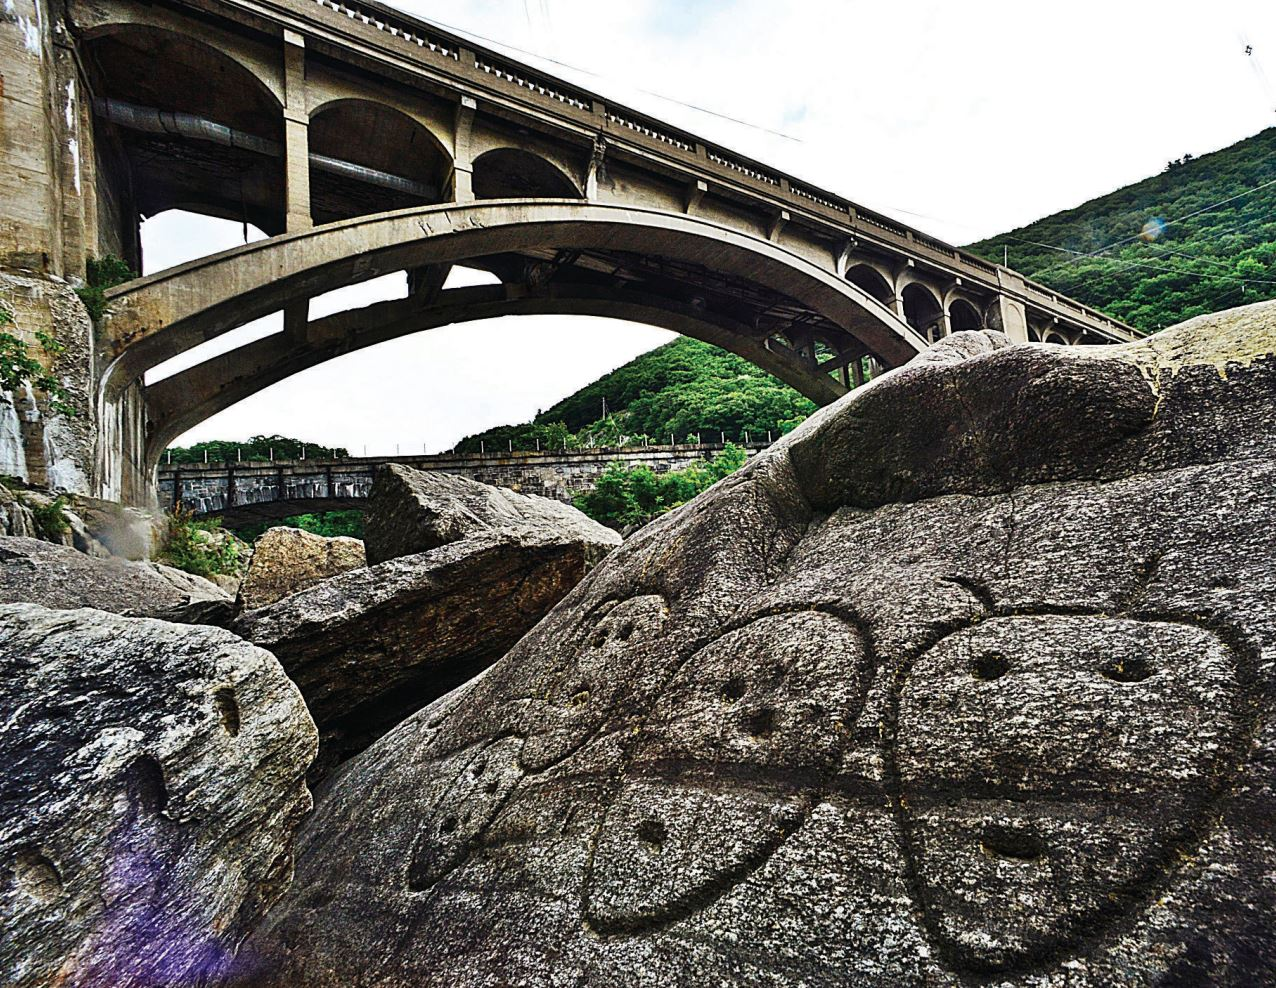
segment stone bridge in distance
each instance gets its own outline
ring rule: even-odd
[[[486,483],[565,501],[592,488],[597,478],[612,462],[631,467],[646,465],[659,474],[710,459],[724,447],[720,442],[663,446],[631,447],[553,451],[526,451],[349,458],[338,460],[296,460],[265,462],[170,464],[159,467],[159,504],[168,511],[181,508],[196,516],[218,516],[231,527],[258,520],[278,519],[302,513],[359,508],[368,497],[377,468],[389,463],[399,463],[421,470],[458,474]],[[751,457],[768,444],[739,443]]]
[[[47,177],[45,200],[30,194],[39,163],[17,144],[3,152],[38,209],[7,217],[8,257],[34,258],[47,275],[80,279],[90,258],[117,255],[141,271],[140,219],[175,207],[254,224],[267,238],[130,281],[109,290],[88,351],[94,462],[85,467],[96,494],[129,502],[153,501],[162,451],[182,433],[217,412],[298,372],[361,348],[443,325],[512,314],[588,314],[653,324],[722,346],[772,373],[821,405],[883,368],[898,366],[950,332],[991,327],[1017,340],[1075,345],[1129,341],[1135,331],[1047,288],[858,204],[370,0],[57,0],[48,11],[14,0],[51,55],[6,65],[6,93],[42,90],[51,105],[14,103],[8,125],[45,136],[30,148],[61,163]],[[165,361],[263,316],[282,311],[285,329],[147,385],[144,375]],[[310,301],[333,290],[395,272],[405,272],[407,297],[311,320]],[[495,285],[445,287],[454,265],[486,271]]]

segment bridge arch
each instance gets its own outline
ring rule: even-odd
[[[931,342],[937,342],[943,335],[943,321],[944,311],[939,299],[932,290],[919,282],[913,281],[903,287],[901,296],[905,320],[917,333]]]
[[[473,162],[473,194],[479,199],[544,198],[558,199],[583,197],[583,191],[574,179],[546,157],[529,150],[513,147],[498,147],[483,152]]]
[[[177,208],[229,220],[249,222],[271,235],[284,230],[283,114],[276,88],[256,67],[208,42],[150,24],[105,24],[89,32],[82,47],[93,94],[96,182],[116,208],[103,212],[104,243],[139,269],[142,264],[138,219]],[[177,69],[159,75],[147,69],[156,59]]]
[[[867,263],[856,263],[849,267],[845,275],[848,281],[855,285],[886,307],[891,307],[895,297],[895,290],[888,278],[877,268]]]
[[[949,316],[951,332],[978,330],[985,328],[983,318],[978,308],[968,300],[960,297],[954,297],[949,305]]]
[[[180,435],[212,416],[266,388],[296,374],[358,350],[444,326],[514,315],[580,315],[616,318],[666,329],[731,349],[769,371],[783,374],[786,366],[762,346],[742,353],[736,339],[748,329],[726,317],[707,314],[695,307],[629,291],[587,286],[553,286],[531,295],[520,286],[488,285],[446,289],[428,306],[415,298],[397,299],[343,312],[314,321],[305,340],[290,339],[283,332],[251,342],[147,386],[147,470],[158,464],[164,452]]]
[[[161,53],[167,56],[173,42],[204,49],[234,63],[272,97],[276,105],[282,107],[284,98],[282,75],[277,67],[278,55],[273,48],[245,43],[243,38],[211,26],[198,39],[182,28],[182,22],[160,7],[138,4],[104,4],[91,7],[80,5],[75,8],[76,32],[85,65],[100,78],[103,71],[109,68],[126,68],[117,62],[110,66],[100,54],[110,48],[102,43],[111,41],[134,48],[157,41]],[[144,68],[152,63],[157,49],[153,48],[135,65]],[[96,95],[108,95],[98,90],[95,85]]]
[[[784,332],[783,316],[875,355],[889,366],[901,364],[925,348],[925,341],[881,303],[835,273],[773,242],[700,218],[641,208],[565,200],[497,200],[395,211],[343,221],[234,248],[112,289],[100,330],[109,365],[102,377],[104,398],[118,394],[151,367],[196,345],[303,298],[400,270],[471,261],[510,251],[531,251],[552,256],[587,253],[594,266],[555,268],[557,261],[545,262],[551,273],[535,285],[507,285],[502,290],[549,298],[540,311],[575,311],[655,322],[656,317],[636,316],[632,298],[651,296],[643,311],[664,310],[657,323],[720,344],[773,373],[823,405],[846,390],[810,354],[787,348],[771,339]],[[670,284],[673,276],[711,281],[711,286]],[[618,276],[616,258],[634,260],[632,270]],[[718,297],[722,284],[741,294]]]
[[[441,139],[419,120],[402,110],[374,100],[347,97],[330,100],[311,110],[309,119],[310,195],[312,218],[318,224],[443,201],[453,162]],[[354,178],[346,164],[367,170]]]

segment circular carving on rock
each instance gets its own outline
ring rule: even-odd
[[[852,726],[862,707],[873,668],[860,630],[834,616],[818,612],[797,612],[764,617],[730,632],[696,652],[673,677],[645,721],[594,840],[585,886],[584,915],[594,930],[606,933],[637,932],[671,922],[710,904],[755,871],[802,822],[821,799],[840,766]]]
[[[635,676],[657,656],[664,656],[663,631],[668,612],[664,599],[658,595],[641,595],[614,603],[584,623],[564,645],[568,654],[552,676],[532,685],[536,703],[527,728],[527,739],[521,758],[526,771],[540,771],[569,754],[597,731],[614,707],[617,698],[626,693]]]
[[[907,858],[930,935],[952,966],[985,973],[1031,967],[1079,946],[1140,906],[1208,823],[1209,810],[1245,736],[1236,654],[1215,633],[1192,624],[1084,615],[1037,615],[992,618],[948,635],[916,659],[899,689],[895,734],[896,799]]]

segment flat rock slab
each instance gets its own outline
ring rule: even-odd
[[[416,710],[480,672],[506,652],[582,579],[587,568],[586,551],[579,541],[557,535],[503,529],[486,531],[437,549],[342,573],[261,609],[243,612],[232,626],[239,635],[274,652],[303,693],[321,732],[321,753],[310,776],[314,782]]]
[[[370,564],[417,553],[492,531],[530,531],[579,542],[591,567],[622,542],[618,534],[567,504],[552,499],[520,493],[451,474],[420,471],[398,464],[389,464],[377,472],[369,498],[365,527],[365,541]]]
[[[238,590],[237,607],[242,610],[251,610],[266,606],[337,574],[364,566],[366,562],[363,543],[357,539],[346,537],[329,538],[295,528],[279,526],[269,529],[254,541],[250,563]]]
[[[153,617],[180,623],[225,625],[233,615],[234,598],[208,580],[162,564],[93,557],[68,546],[57,545],[32,538],[0,537],[0,603],[32,602],[52,608],[92,607],[128,616]]]
[[[9,986],[109,986],[123,988],[195,984],[232,972],[237,944],[292,877],[292,836],[312,802],[303,777],[316,749],[316,732],[299,694],[272,656],[220,629],[192,627],[89,610],[55,611],[29,604],[0,606],[0,983]]]
[[[1112,348],[1010,347],[993,334],[960,334],[823,411],[739,472],[626,542],[487,673],[415,715],[346,766],[303,831],[296,882],[250,944],[263,966],[256,985],[477,986],[925,985],[1128,986],[1276,983],[1275,723],[1276,681],[1276,304],[1194,322],[1140,344]]]

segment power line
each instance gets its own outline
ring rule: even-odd
[[[1131,259],[1109,258],[1101,258],[1108,263],[1125,267],[1134,266],[1185,276],[1238,282],[1244,284],[1269,284],[1276,285],[1276,280],[1244,277],[1236,275],[1214,275],[1206,273],[1190,271]],[[1012,238],[1036,246],[1069,254],[1074,256],[1047,267],[1035,273],[1034,277],[1039,278],[1046,272],[1063,265],[1085,259],[1099,260],[1099,256],[1048,244],[1016,238]]]
[[[610,80],[608,76],[526,49],[463,28],[430,18],[421,18],[435,26],[469,38],[498,46],[512,52],[527,56],[599,79]],[[759,125],[733,116],[640,87],[634,87],[641,93],[670,103],[797,143],[805,143],[802,139],[786,133]],[[527,0],[523,1],[527,12]]]

